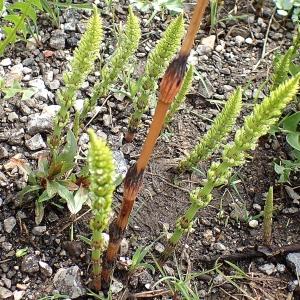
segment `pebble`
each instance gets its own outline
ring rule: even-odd
[[[215,285],[219,285],[222,284],[226,281],[223,275],[219,274],[213,279],[213,281]]]
[[[0,62],[0,64],[1,66],[6,67],[11,65],[12,63],[11,59],[10,58],[6,58],[4,59]]]
[[[46,232],[47,228],[46,226],[35,226],[32,230],[33,235],[39,236]]]
[[[115,164],[116,170],[116,177],[122,176],[120,177],[125,177],[125,176],[127,172],[127,163],[125,159],[124,155],[121,151],[117,150],[113,151],[113,157]]]
[[[110,289],[112,294],[116,294],[120,293],[123,289],[124,288],[123,284],[119,281],[115,279],[112,282]]]
[[[0,159],[2,159],[8,157],[8,152],[5,147],[0,146]]]
[[[215,241],[215,238],[214,238],[212,230],[208,229],[203,233],[203,244],[206,245],[210,245],[211,243]]]
[[[16,221],[15,217],[12,216],[4,220],[4,229],[7,233],[11,233],[13,229],[16,225]]]
[[[245,41],[246,43],[251,45],[252,43],[253,45],[253,41],[252,38],[249,37],[245,39]]]
[[[253,203],[253,209],[257,210],[256,211],[260,212],[262,209],[261,205],[257,204],[256,202],[254,205]]]
[[[161,242],[160,244],[159,242],[155,244],[154,249],[159,253],[163,253],[164,249],[165,251],[165,247]]]
[[[53,81],[49,83],[49,87],[51,90],[55,90],[59,89],[60,85],[60,81],[56,79],[54,80]]]
[[[280,273],[284,273],[286,270],[286,266],[283,264],[278,263],[276,266],[277,271]]]
[[[65,31],[76,31],[76,23],[74,22],[67,22],[69,23],[65,23],[64,26]]]
[[[66,37],[65,33],[61,30],[54,30],[50,39],[50,41],[49,43],[52,48],[57,50],[61,50],[65,49],[65,45],[66,41],[65,39]]]
[[[53,272],[52,268],[46,263],[42,261],[39,261],[40,271],[43,275],[47,277],[51,277]]]
[[[290,253],[286,256],[286,260],[288,264],[292,269],[294,271],[295,275],[299,275],[300,273],[300,252],[296,252],[294,253]]]
[[[120,254],[121,256],[125,256],[127,253],[129,249],[128,241],[124,238],[123,238],[120,245]]]
[[[276,272],[276,268],[274,264],[270,263],[269,264],[265,264],[259,267],[258,269],[268,275],[270,275]]]
[[[216,36],[217,35],[210,35],[210,36],[202,38],[201,43],[203,45],[208,47],[212,50],[213,50],[215,46]]]
[[[225,251],[227,249],[225,245],[220,242],[218,242],[214,244],[214,248],[217,250],[221,251]]]
[[[235,37],[235,42],[238,46],[242,45],[245,41],[245,38],[241,36],[239,36],[239,35]]]
[[[103,117],[103,122],[104,126],[109,127],[111,123],[111,116],[108,114],[104,114]]]
[[[0,299],[8,299],[12,297],[13,295],[13,293],[8,289],[0,286]]]
[[[40,133],[38,133],[28,140],[25,141],[25,145],[31,150],[37,150],[41,149],[46,148],[46,145]]]
[[[24,257],[21,264],[21,269],[23,272],[30,273],[35,273],[39,271],[39,263],[38,259],[35,255],[31,254],[29,254]]]
[[[77,112],[81,112],[83,108],[84,104],[85,101],[83,99],[79,99],[75,101],[74,106],[74,107]]]
[[[14,112],[12,112],[8,114],[7,119],[11,122],[13,122],[18,119],[18,115]]]
[[[14,300],[18,300],[22,299],[26,292],[24,291],[14,291],[13,294]]]
[[[79,297],[84,296],[86,292],[81,281],[80,275],[80,271],[78,266],[71,266],[73,267],[65,268],[60,268],[55,275],[53,280],[53,284],[56,289],[62,294],[64,294],[68,295],[71,299],[75,299]]]
[[[13,245],[11,243],[7,242],[3,242],[1,246],[2,246],[2,249],[6,251],[10,251],[11,250]]]
[[[251,222],[250,220],[248,224],[249,226],[249,227],[253,228],[257,228],[259,223],[258,222],[257,220],[251,220]]]

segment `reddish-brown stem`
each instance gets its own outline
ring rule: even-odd
[[[146,167],[149,161],[158,137],[164,124],[164,120],[170,105],[180,89],[185,73],[187,60],[194,41],[195,36],[199,28],[203,14],[208,3],[208,0],[198,0],[189,28],[181,49],[177,58],[172,61],[165,73],[160,85],[160,95],[153,119],[139,158],[136,163],[128,171],[125,178],[123,199],[121,208],[117,218],[111,223],[109,233],[110,238],[108,248],[104,256],[101,277],[101,284],[103,292],[107,293],[109,289],[112,272],[118,254],[119,248],[127,226],[129,217],[133,207],[136,198],[142,184],[143,174]]]

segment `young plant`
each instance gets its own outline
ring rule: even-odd
[[[119,248],[127,226],[129,217],[133,207],[136,198],[142,184],[144,171],[148,164],[156,142],[164,123],[164,119],[169,108],[176,95],[180,89],[185,73],[187,60],[194,42],[195,36],[199,28],[208,0],[202,1],[198,0],[194,12],[189,28],[179,53],[169,66],[161,82],[158,102],[152,123],[145,141],[139,158],[135,164],[129,168],[124,181],[124,190],[122,204],[118,216],[110,225],[109,236],[110,236],[108,248],[104,258],[101,278],[102,280],[102,289],[105,294],[109,290],[110,282],[114,264],[117,258]]]
[[[240,112],[242,105],[242,92],[239,87],[229,98],[220,114],[217,116],[209,130],[198,144],[197,144],[192,152],[186,156],[186,158],[181,161],[179,165],[179,170],[182,172],[190,170],[194,167],[196,167],[199,162],[205,159],[218,148],[221,142],[225,139],[235,123],[236,119]]]
[[[180,90],[178,94],[171,105],[165,119],[165,126],[166,126],[170,123],[182,104],[185,100],[188,93],[192,85],[193,76],[194,68],[192,65],[190,65],[187,72],[186,73]]]
[[[107,94],[110,87],[124,68],[133,54],[134,54],[138,47],[139,42],[141,35],[141,31],[138,18],[134,15],[131,8],[129,6],[129,12],[126,25],[125,30],[120,39],[120,42],[112,56],[109,60],[104,66],[101,71],[101,80],[96,83],[93,90],[91,98],[85,100],[84,106],[79,118],[81,122],[86,118],[88,113],[93,110],[97,103],[99,99]]]
[[[68,124],[70,117],[70,110],[73,106],[75,101],[77,91],[78,91],[84,82],[88,75],[92,70],[94,66],[94,62],[99,54],[99,49],[103,34],[101,20],[96,7],[94,7],[93,14],[88,23],[86,31],[82,37],[77,48],[75,50],[73,59],[71,62],[71,70],[63,75],[65,86],[58,94],[60,109],[56,116],[54,123],[54,131],[50,139],[50,145],[52,149],[52,155],[54,155],[61,142],[61,135],[63,130]]]
[[[268,192],[267,195],[264,208],[264,215],[263,228],[263,241],[266,245],[270,246],[272,242],[272,228],[273,208],[273,187],[270,187]]]
[[[225,145],[222,155],[222,161],[213,163],[207,173],[207,178],[202,187],[194,190],[190,194],[191,205],[185,212],[182,217],[177,220],[175,231],[169,240],[166,248],[161,256],[160,263],[162,264],[168,259],[183,236],[192,226],[193,221],[199,209],[206,207],[212,199],[212,190],[216,187],[226,183],[231,174],[233,167],[240,166],[245,162],[247,152],[255,148],[257,142],[260,137],[268,133],[270,126],[274,125],[278,120],[284,108],[292,101],[298,90],[299,84],[300,74],[282,84],[270,94],[270,96],[265,98],[262,103],[255,106],[253,112],[245,118],[244,126],[237,131],[233,143]]]
[[[29,24],[33,23],[35,27],[37,27],[36,23],[37,19],[37,11],[42,10],[43,8],[39,0],[26,0],[24,1],[14,1],[14,3],[9,5],[7,9],[8,13],[6,16],[2,17],[5,22],[2,28],[5,34],[5,39],[2,41],[0,41],[0,57],[4,54],[6,47],[12,44],[21,39],[25,39],[29,33],[28,29],[31,25]],[[3,3],[2,6],[3,9]]]
[[[163,36],[149,56],[145,69],[145,75],[137,82],[138,90],[137,94],[133,101],[134,111],[129,119],[128,132],[125,138],[127,142],[131,142],[133,140],[135,132],[136,132],[142,116],[147,111],[149,104],[149,99],[154,96],[157,86],[157,81],[166,69],[169,63],[174,56],[179,47],[183,35],[184,27],[183,17],[181,14],[169,25]]]
[[[102,255],[105,249],[105,241],[103,235],[103,233],[108,226],[110,216],[114,187],[114,168],[112,152],[106,145],[106,143],[97,137],[93,130],[89,130],[90,144],[88,159],[90,175],[90,188],[92,200],[92,208],[94,216],[90,225],[93,233],[92,236],[92,261],[93,265],[92,272],[92,276],[93,280],[92,285],[95,290],[99,291],[101,287],[101,265]]]

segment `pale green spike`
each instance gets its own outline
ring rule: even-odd
[[[69,119],[69,111],[74,104],[76,93],[80,88],[86,79],[88,75],[92,70],[94,66],[94,62],[98,56],[103,33],[101,20],[96,7],[94,6],[93,14],[89,21],[85,32],[81,38],[77,48],[75,49],[73,58],[70,65],[71,66],[71,70],[63,75],[65,86],[58,94],[58,97],[61,107],[54,121],[54,132],[52,138],[52,146],[56,147],[60,140],[60,136],[63,129],[68,123]]]
[[[216,118],[213,123],[211,127],[208,131],[195,147],[190,154],[187,155],[185,159],[180,162],[179,166],[179,170],[182,172],[193,169],[191,167],[196,167],[199,162],[205,159],[218,148],[221,142],[227,137],[236,121],[236,119],[239,114],[241,110],[242,104],[242,91],[239,87],[229,98],[220,114]]]
[[[89,129],[88,131],[90,139],[90,145],[88,157],[88,161],[90,176],[90,186],[92,205],[92,211],[94,216],[90,224],[92,231],[92,250],[93,272],[93,277],[99,277],[101,272],[101,257],[105,247],[105,242],[102,234],[108,227],[114,188],[115,190],[114,179],[114,171],[113,156],[111,151],[103,140],[97,137],[93,130]]]
[[[159,41],[154,49],[150,54],[146,64],[145,73],[143,77],[141,78],[139,86],[140,86],[137,96],[133,99],[134,107],[134,111],[129,121],[128,131],[133,133],[136,132],[142,116],[148,108],[149,104],[149,100],[155,93],[157,89],[157,82],[160,77],[165,71],[169,64],[179,48],[184,31],[184,23],[183,16],[181,15],[174,20],[170,23],[163,36]]]
[[[255,106],[253,112],[245,118],[244,126],[238,130],[232,143],[225,146],[222,156],[222,161],[213,163],[208,171],[206,180],[201,188],[198,188],[191,192],[190,196],[191,204],[182,217],[177,220],[175,231],[169,240],[168,245],[165,251],[162,255],[162,261],[165,261],[170,255],[181,238],[189,229],[199,209],[207,206],[210,202],[212,198],[212,192],[213,188],[222,184],[226,183],[231,174],[233,167],[240,166],[244,163],[247,151],[255,148],[259,138],[267,133],[272,125],[277,122],[285,107],[291,102],[298,91],[299,85],[300,74],[283,83],[259,104]]]
[[[137,49],[141,35],[141,31],[140,27],[139,20],[133,13],[131,7],[129,7],[129,13],[127,19],[125,30],[121,37],[120,42],[115,51],[107,63],[106,63],[101,71],[101,76],[100,80],[96,82],[90,100],[86,99],[81,116],[81,120],[85,119],[87,115],[96,105],[99,99],[107,94],[110,87],[115,81],[120,73],[125,67],[131,57]]]

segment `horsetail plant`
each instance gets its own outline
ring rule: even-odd
[[[155,92],[157,89],[157,81],[164,72],[177,51],[179,47],[184,31],[184,25],[183,16],[181,15],[170,23],[163,36],[159,41],[154,49],[149,56],[145,69],[145,73],[138,83],[138,92],[133,101],[134,110],[129,120],[128,131],[124,139],[128,142],[132,141],[136,132],[142,116],[148,108],[149,104],[149,99],[154,96]]]
[[[106,95],[110,87],[124,68],[132,55],[134,54],[138,47],[139,42],[141,35],[141,31],[138,18],[133,14],[131,7],[129,7],[129,12],[124,33],[120,36],[120,42],[112,56],[108,62],[104,66],[101,71],[101,77],[99,81],[97,81],[94,87],[91,98],[85,100],[84,106],[79,119],[84,120],[89,112],[96,106],[98,100],[102,97]]]
[[[280,85],[278,88],[271,92],[270,96],[265,98],[262,103],[255,106],[253,112],[245,118],[244,126],[236,132],[233,143],[226,145],[223,150],[221,162],[216,162],[212,163],[210,168],[207,173],[207,178],[202,187],[196,189],[190,193],[191,204],[182,217],[177,220],[175,231],[169,240],[165,249],[160,258],[160,263],[163,265],[172,253],[184,234],[188,232],[199,209],[206,207],[212,199],[212,190],[216,187],[226,183],[232,171],[232,167],[241,166],[245,162],[247,151],[255,149],[258,139],[269,131],[270,127],[277,122],[284,109],[292,100],[298,91],[299,85],[300,73]]]
[[[187,60],[193,45],[195,37],[200,25],[205,10],[208,4],[208,0],[198,0],[194,11],[192,19],[178,56],[171,62],[164,75],[160,85],[160,92],[156,108],[151,125],[140,155],[136,163],[128,169],[124,182],[124,188],[122,204],[117,218],[110,224],[109,233],[109,244],[103,260],[101,277],[102,291],[106,294],[109,289],[112,274],[122,239],[125,233],[131,211],[132,211],[135,200],[142,184],[144,171],[146,169],[155,145],[163,126],[165,117],[170,106],[181,87],[186,70]]]
[[[242,92],[239,87],[229,98],[220,114],[217,116],[209,130],[202,139],[195,147],[193,151],[189,154],[181,161],[179,165],[179,169],[181,172],[188,171],[197,166],[200,161],[205,159],[212,153],[217,149],[221,142],[225,139],[235,123],[236,119],[239,114],[241,110],[242,104]]]
[[[101,261],[102,255],[105,249],[105,241],[103,235],[104,230],[108,227],[114,188],[114,166],[112,153],[104,141],[97,137],[93,130],[88,130],[90,141],[90,145],[88,157],[88,161],[90,174],[90,189],[92,200],[92,209],[94,216],[90,224],[92,231],[92,261],[93,265],[92,272],[92,279],[93,277],[92,285],[95,290],[99,291],[101,287]]]
[[[93,14],[88,23],[87,28],[78,45],[74,52],[74,56],[71,62],[71,70],[63,75],[65,86],[58,94],[59,103],[61,107],[54,121],[54,131],[50,139],[50,145],[52,148],[52,153],[59,146],[61,139],[61,133],[68,123],[70,118],[69,113],[70,110],[74,104],[77,92],[84,82],[89,73],[91,72],[94,66],[94,62],[98,56],[98,55],[103,34],[101,19],[95,6],[94,7]]]
[[[273,187],[271,186],[268,191],[265,203],[264,210],[263,230],[263,241],[266,245],[270,246],[272,242],[272,228],[273,208]]]
[[[179,109],[183,102],[185,101],[187,93],[189,92],[192,85],[194,68],[192,65],[190,65],[187,72],[186,73],[180,90],[178,94],[171,105],[169,110],[165,119],[164,126],[167,126],[171,121],[176,113]]]

